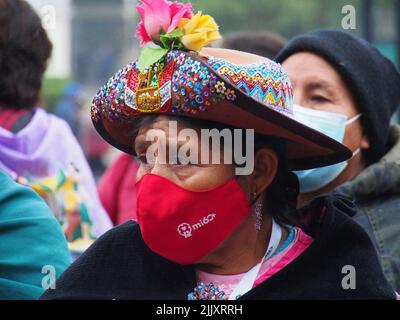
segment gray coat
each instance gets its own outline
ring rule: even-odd
[[[335,190],[353,198],[359,209],[354,219],[366,230],[373,241],[379,254],[382,267],[385,275],[397,292],[400,292],[400,126],[395,125],[390,128],[390,142],[391,148],[387,154],[378,162],[373,164],[367,168],[353,180],[344,184]]]

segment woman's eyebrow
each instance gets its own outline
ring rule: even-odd
[[[316,80],[318,81],[314,81],[307,83],[307,85],[305,87],[306,91],[320,90],[324,90],[328,92],[329,94],[334,95],[336,91],[332,85],[332,84],[324,80]]]

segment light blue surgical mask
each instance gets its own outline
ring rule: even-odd
[[[293,114],[294,119],[332,138],[341,143],[343,143],[346,127],[360,118],[361,114],[359,114],[348,120],[347,116],[341,114],[330,112],[311,109],[303,107],[298,105],[294,105]],[[300,185],[300,193],[306,193],[316,191],[327,185],[340,175],[348,165],[348,160],[340,163],[324,167],[294,172],[298,177]],[[360,151],[360,147],[353,152],[353,157],[357,155]]]

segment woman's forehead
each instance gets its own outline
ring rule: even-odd
[[[158,115],[158,116],[150,118],[149,121],[143,121],[143,123],[140,127],[138,131],[138,136],[141,135],[146,134],[147,131],[152,129],[156,129],[161,130],[168,132],[172,132],[174,131],[169,129],[178,128],[176,129],[180,130],[183,128],[189,127],[187,123],[186,123],[181,119],[177,117],[174,117],[166,115]]]
[[[319,84],[324,87],[343,87],[344,85],[339,73],[322,57],[310,52],[300,52],[294,54],[286,59],[282,64],[283,67],[287,73],[294,89],[302,87],[310,82]]]
[[[173,117],[165,115],[160,115],[151,119],[151,121],[145,122],[141,125],[135,138],[135,148],[144,144],[148,144],[149,142],[148,138],[150,130],[158,130],[153,133],[161,132],[166,137],[170,139],[173,138],[177,138],[180,131],[183,129],[190,127],[186,122],[181,119],[177,117]]]

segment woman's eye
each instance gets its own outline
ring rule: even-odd
[[[172,164],[182,166],[180,165],[185,165],[187,164],[187,160],[186,162],[185,160],[180,158],[181,157],[177,157],[173,159]]]
[[[322,103],[326,103],[331,101],[329,99],[319,95],[315,95],[317,96],[312,96],[311,99],[313,102]]]
[[[182,156],[176,156],[178,157],[174,157],[172,162],[171,160],[171,163],[172,165],[177,166],[182,168],[184,167],[188,167],[194,165],[193,161],[194,160],[188,157]]]

